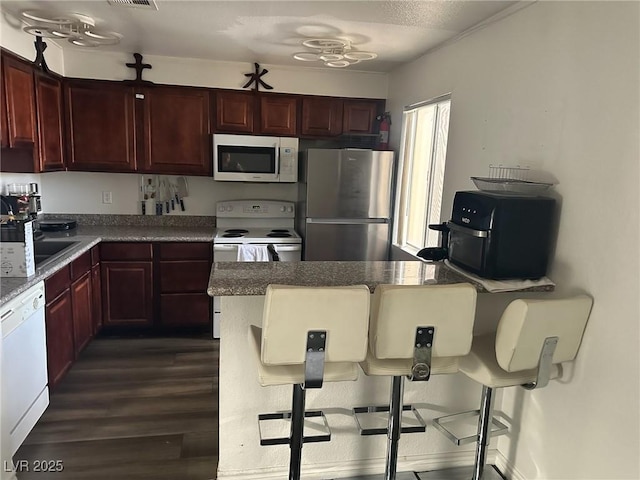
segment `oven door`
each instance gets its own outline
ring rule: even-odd
[[[238,262],[238,244],[214,244],[214,262]],[[278,256],[280,261],[288,262],[293,261],[300,261],[302,248],[301,244],[272,244]]]
[[[460,226],[452,222],[448,222],[449,232],[449,238],[448,257],[451,262],[465,269],[482,276],[485,272],[486,261],[490,232],[483,230],[477,230]]]

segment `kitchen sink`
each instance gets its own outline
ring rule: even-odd
[[[43,264],[56,259],[65,254],[68,249],[79,243],[80,242],[75,241],[49,240],[45,239],[34,242],[34,257],[36,266],[40,266]]]

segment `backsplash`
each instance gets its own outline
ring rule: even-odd
[[[164,215],[160,216],[124,215],[98,214],[42,214],[37,218],[50,220],[69,219],[75,220],[80,226],[143,226],[156,227],[160,226],[167,227],[215,227],[216,221],[216,216],[189,216],[185,215],[179,216]]]

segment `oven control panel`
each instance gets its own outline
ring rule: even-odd
[[[221,201],[216,204],[217,216],[224,218],[294,218],[295,214],[295,207],[293,202],[254,200],[238,200],[234,201]]]

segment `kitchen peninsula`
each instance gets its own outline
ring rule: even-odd
[[[261,446],[257,420],[259,414],[290,409],[291,386],[261,387],[258,382],[255,357],[248,340],[249,325],[261,325],[265,288],[270,284],[325,286],[366,284],[372,293],[378,284],[412,285],[431,284],[448,284],[470,281],[442,264],[418,261],[334,262],[218,262],[213,264],[207,293],[212,296],[221,296],[222,323],[221,328],[219,394],[219,454],[218,479],[255,479],[284,478],[287,468],[289,446]],[[333,434],[330,442],[316,443],[303,450],[303,475],[307,478],[326,478],[383,472],[386,435],[360,436],[350,412],[353,407],[388,404],[389,379],[384,377],[367,377],[361,374],[356,382],[326,383],[321,390],[309,390],[307,398],[307,409],[323,409]],[[442,413],[476,409],[480,395],[480,387],[461,374],[435,376],[428,382],[406,382],[404,400],[416,407],[427,424]],[[420,470],[473,463],[473,445],[459,449],[428,427],[425,433],[403,435],[400,443],[401,453],[397,471]],[[548,291],[549,287],[537,287],[527,291]],[[473,284],[479,292],[487,292],[480,284]]]

